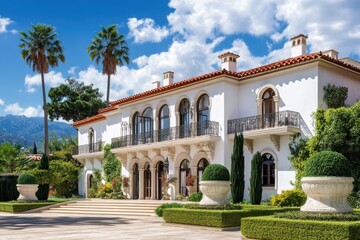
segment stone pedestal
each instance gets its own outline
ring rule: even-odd
[[[17,184],[17,189],[20,194],[17,200],[20,201],[37,201],[38,199],[36,196],[36,191],[37,193],[39,184]]]
[[[199,204],[202,205],[228,205],[229,203],[227,199],[227,195],[230,190],[230,181],[202,181],[198,184],[200,184],[200,190],[203,194],[203,197]]]

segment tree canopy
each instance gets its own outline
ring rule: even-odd
[[[50,119],[52,120],[61,118],[68,121],[73,121],[75,122],[91,116],[96,115],[99,109],[105,107],[105,103],[101,100],[102,94],[100,93],[98,88],[94,88],[92,84],[90,85],[86,85],[82,82],[77,81],[71,78],[67,78],[65,83],[57,87],[51,88],[48,95],[49,95],[51,102],[47,104]]]

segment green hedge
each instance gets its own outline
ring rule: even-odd
[[[255,217],[243,218],[241,221],[241,234],[249,238],[277,240],[289,239],[289,235],[294,240],[360,240],[360,222],[347,222],[325,221],[295,220],[274,218],[273,216],[264,216],[260,217]]]
[[[282,208],[267,208],[243,210],[208,210],[196,209],[174,208],[167,208],[163,210],[163,217],[165,222],[170,223],[177,223],[193,225],[197,225],[215,227],[231,227],[240,226],[241,222],[240,223],[241,218],[253,216],[260,216],[271,215],[277,212],[287,211],[290,209]]]
[[[23,203],[13,202],[15,203],[9,202],[3,202],[1,203],[0,204],[0,211],[3,212],[9,212],[11,213],[22,212],[38,208],[55,204],[58,202],[39,202]]]
[[[19,197],[19,193],[16,186],[18,177],[20,177],[18,175],[8,174],[1,174],[0,177],[0,202],[3,202],[15,200]]]

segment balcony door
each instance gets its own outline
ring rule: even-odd
[[[190,121],[191,123],[190,110],[190,103],[188,99],[183,99],[180,103],[179,107],[180,119],[180,138],[184,138],[192,136],[191,135],[191,126]]]
[[[210,118],[210,111],[209,107],[210,103],[208,95],[204,94],[199,99],[197,103],[197,135],[200,136],[205,135],[207,132],[208,127]]]
[[[159,141],[163,141],[170,140],[171,137],[170,132],[170,118],[169,109],[168,105],[163,105],[160,110],[159,117],[160,121],[159,122],[159,133],[158,135]]]
[[[274,127],[275,123],[275,114],[276,110],[275,107],[275,103],[274,99],[275,93],[273,89],[269,88],[264,93],[262,97],[262,126],[263,128]]]

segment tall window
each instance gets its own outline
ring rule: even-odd
[[[180,193],[185,195],[187,194],[186,183],[186,176],[191,173],[190,164],[189,160],[186,159],[182,161],[180,167]]]
[[[162,199],[163,195],[167,189],[164,189],[164,186],[162,184],[162,180],[163,174],[167,174],[164,171],[164,164],[161,160],[157,165],[156,167],[157,175],[157,199]]]
[[[269,88],[264,93],[262,97],[263,102],[262,103],[262,113],[265,114],[271,113],[275,112],[275,103],[273,98],[275,95],[275,93],[273,89]]]
[[[203,158],[198,162],[197,179],[197,188],[199,192],[199,183],[202,179],[202,176],[205,169],[209,164],[210,163],[206,160],[208,159]]]
[[[133,186],[133,199],[138,199],[139,197],[139,170],[138,165],[136,162],[133,166],[133,184],[132,182]]]
[[[151,175],[150,164],[148,163],[145,164],[144,175],[144,193],[145,199],[150,199],[151,197]]]
[[[92,152],[93,151],[95,146],[93,145],[95,144],[94,137],[94,131],[91,127],[88,132],[88,138],[89,148],[89,152]]]
[[[141,118],[139,112],[136,112],[133,116],[133,122],[132,120],[133,126],[132,125],[133,140],[133,144],[138,144],[139,139],[141,132],[141,121],[140,123]]]
[[[197,128],[197,133],[199,136],[207,134],[206,133],[208,128],[210,117],[209,103],[209,99],[208,95],[204,94],[199,99],[197,103],[197,121],[198,119]]]
[[[152,109],[149,107],[144,110],[141,121],[142,121],[142,131],[144,134],[143,139],[143,143],[148,143],[152,142],[153,121],[152,116]]]
[[[273,156],[269,153],[266,153],[262,155],[262,185],[265,186],[271,187],[275,186],[275,164]]]
[[[170,137],[170,122],[169,109],[168,105],[165,105],[161,107],[159,115],[159,139],[160,141],[169,140],[171,139],[167,139]]]
[[[180,103],[179,109],[180,115],[180,136],[181,138],[185,137],[189,137],[191,134],[191,128],[190,123],[191,119],[190,114],[190,104],[189,100],[185,99],[183,99]]]

